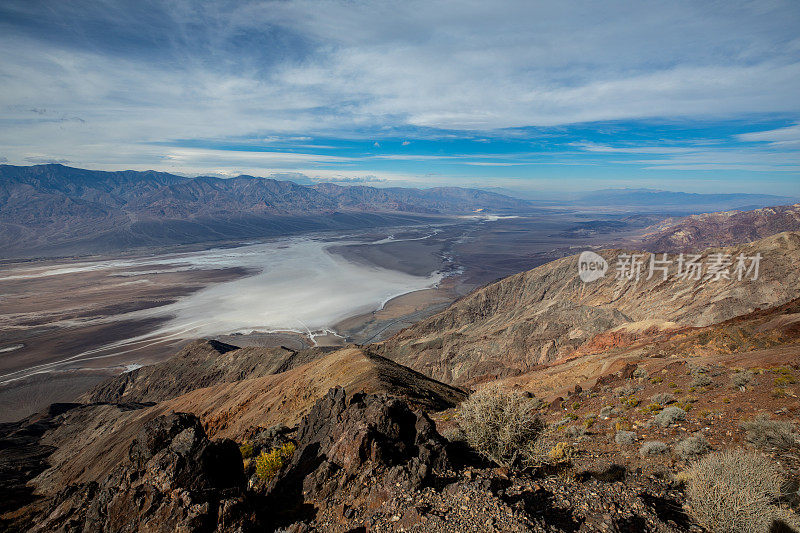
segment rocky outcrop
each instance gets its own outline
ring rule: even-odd
[[[336,505],[371,508],[392,498],[433,484],[451,465],[445,441],[436,431],[434,423],[422,412],[412,409],[405,401],[387,396],[358,393],[348,396],[343,388],[334,388],[316,402],[295,433],[296,450],[291,460],[266,486],[247,487],[242,457],[237,444],[230,440],[209,440],[198,417],[184,412],[158,416],[146,423],[128,445],[125,458],[106,475],[96,480],[70,484],[17,513],[14,521],[2,524],[9,529],[41,532],[228,531],[251,530],[265,531],[303,521],[313,520],[317,512]],[[282,432],[279,441],[289,438]]]
[[[270,498],[277,508],[290,510],[302,516],[303,505],[321,508],[337,505],[375,507],[396,494],[417,490],[431,483],[451,465],[445,446],[446,442],[437,432],[432,421],[422,411],[414,411],[403,401],[385,396],[359,393],[347,397],[343,388],[334,388],[318,401],[301,423],[297,438],[297,448],[290,463],[276,478],[270,488]]]
[[[209,441],[196,416],[181,413],[156,418],[145,426],[130,445],[127,459],[101,481],[68,486],[50,500],[31,531],[53,532],[60,531],[111,532],[160,531],[194,531],[235,530],[243,516],[236,513],[243,507],[242,493],[245,481],[240,452],[233,441]]]

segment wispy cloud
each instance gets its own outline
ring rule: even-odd
[[[800,123],[792,126],[770,130],[746,133],[737,135],[738,139],[744,142],[765,142],[774,147],[781,148],[800,148]]]
[[[185,0],[134,2],[55,2],[7,0],[0,5],[0,150],[15,164],[37,158],[70,161],[77,165],[228,173],[240,170],[341,172],[343,166],[389,179],[421,179],[429,170],[420,165],[450,164],[453,179],[501,178],[506,166],[601,165],[611,157],[625,158],[624,166],[682,169],[733,168],[792,168],[790,151],[800,149],[800,47],[797,36],[800,12],[794,0],[755,2],[732,0],[722,10],[716,4],[579,0],[547,3],[516,0],[498,5],[474,1],[352,3],[345,0],[214,3]],[[763,150],[737,161],[694,161],[691,155],[708,149],[699,138],[694,143],[606,134],[617,123],[709,124],[753,117],[773,117],[778,124],[708,134],[725,141],[783,150],[776,159]],[[545,145],[542,156],[528,157],[517,145],[498,155],[513,139]],[[271,149],[215,149],[214,144],[242,138]],[[338,153],[340,139],[359,139],[364,152]],[[472,154],[461,144],[444,144],[435,151],[424,144],[431,139],[448,142],[468,141],[475,150]],[[205,141],[210,148],[185,148],[185,140]]]

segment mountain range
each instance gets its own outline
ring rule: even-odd
[[[118,171],[114,172],[84,170],[55,164],[28,166],[0,165],[0,257],[22,257],[119,251],[139,246],[183,244],[220,240],[276,236],[312,231],[363,228],[414,223],[445,215],[462,215],[484,210],[499,213],[532,211],[530,202],[476,189],[448,188],[415,189],[409,188],[378,188],[363,186],[341,186],[329,183],[307,186],[288,181],[242,176],[226,179],[211,177],[188,178],[161,172]]]
[[[669,218],[645,230],[640,242],[646,248],[653,251],[695,251],[712,246],[723,246],[752,241],[785,231],[800,231],[800,204],[789,205],[768,207],[747,211],[732,211],[708,213],[679,218]]]

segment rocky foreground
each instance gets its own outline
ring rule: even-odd
[[[0,425],[0,524],[8,531],[457,531],[621,531],[800,531],[800,329],[799,234],[788,232],[727,251],[763,254],[763,277],[752,285],[688,283],[677,292],[666,283],[646,279],[637,287],[602,281],[591,287],[577,282],[573,257],[489,285],[380,345],[308,350],[242,348],[212,340],[195,342],[168,361],[129,372],[102,383],[76,403],[58,404],[23,420]],[[746,490],[754,481],[764,483],[758,527],[740,528],[729,517],[708,519],[715,503]],[[698,500],[698,464],[733,449],[735,467],[714,476],[731,488]],[[521,407],[510,416],[500,410],[469,419],[467,406],[489,390]],[[755,473],[743,475],[745,460],[757,465]]]
[[[382,395],[347,394],[338,387],[319,400],[301,422],[292,438],[297,445],[290,461],[266,484],[248,483],[247,469],[236,443],[228,439],[210,440],[196,415],[178,413],[156,417],[139,432],[128,447],[127,456],[108,475],[97,481],[73,484],[5,518],[8,530],[55,531],[312,531],[489,531],[691,531],[690,521],[680,507],[681,492],[670,483],[610,464],[601,470],[558,475],[558,470],[519,473],[493,467],[463,448],[441,437],[429,417],[400,400]],[[282,436],[275,431],[260,442],[265,449]]]

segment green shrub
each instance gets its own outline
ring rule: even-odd
[[[267,481],[273,478],[280,470],[291,458],[295,450],[295,445],[292,443],[287,443],[278,448],[274,448],[271,452],[262,451],[256,459],[256,473],[259,479],[263,481]]]
[[[794,384],[798,381],[792,376],[781,376],[774,379],[774,385],[777,387],[783,387],[787,386],[791,384]]]
[[[634,408],[640,404],[640,400],[634,396],[630,396],[632,397],[622,398],[621,401],[622,405],[627,408],[632,409],[630,408]]]
[[[253,456],[254,449],[252,444],[246,441],[239,446],[240,453],[243,459],[247,459]]]

